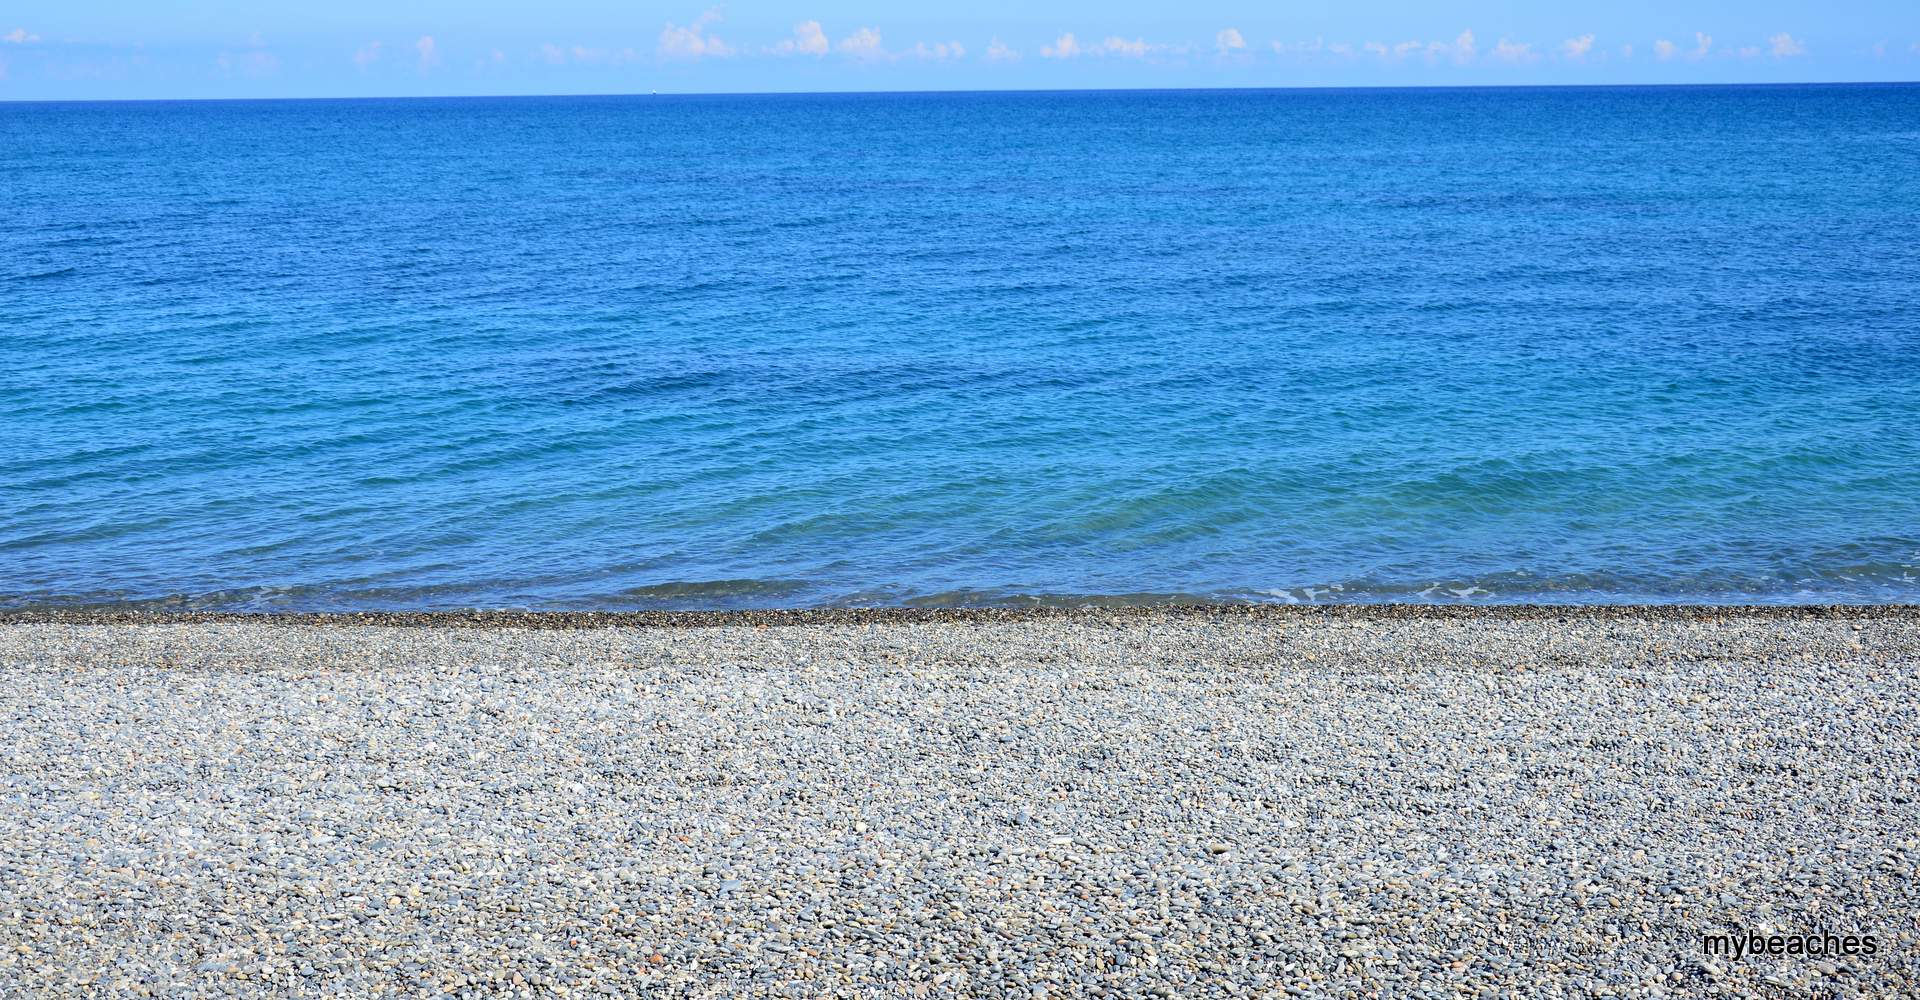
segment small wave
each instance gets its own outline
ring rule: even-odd
[[[49,280],[67,277],[80,273],[78,268],[69,266],[46,271],[31,272],[18,274],[11,276],[11,280],[24,282]]]
[[[938,592],[897,601],[898,606],[917,608],[1030,608],[1141,607],[1255,603],[1247,599],[1231,595],[1172,592],[1137,592],[1106,594],[1085,594],[984,589],[965,589]],[[834,602],[843,605],[850,602]]]
[[[1056,609],[1176,606],[1441,604],[1446,605],[1807,605],[1920,603],[1920,575],[1908,567],[1870,580],[1796,580],[1767,588],[1725,586],[1699,590],[1603,578],[1531,579],[1523,587],[1491,578],[1420,583],[1357,582],[1239,590],[1080,592],[999,588],[966,588],[917,593],[893,586],[840,592],[803,580],[732,579],[662,582],[602,594],[564,587],[565,596],[541,597],[546,588],[527,589],[524,582],[409,587],[255,586],[196,593],[161,594],[107,591],[76,593],[0,592],[0,611],[252,612],[471,611],[682,611],[857,608],[947,608]]]
[[[613,596],[611,603],[617,605],[632,603],[689,606],[703,602],[730,603],[742,600],[781,599],[806,592],[811,586],[804,581],[781,580],[729,579],[705,581],[679,581],[654,584],[626,589]]]

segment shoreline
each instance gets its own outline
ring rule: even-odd
[[[239,624],[271,626],[569,630],[613,628],[663,628],[917,624],[1004,624],[1024,622],[1119,622],[1152,619],[1258,624],[1262,623],[1446,621],[1646,621],[1699,622],[1738,618],[1775,621],[1920,620],[1920,604],[1487,604],[1354,603],[1348,604],[1205,604],[1105,606],[1045,605],[1030,607],[905,607],[580,611],[575,610],[317,611],[160,611],[77,608],[0,609],[0,628],[23,625],[95,625],[106,626]]]

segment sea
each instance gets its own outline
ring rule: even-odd
[[[0,104],[0,606],[226,610],[630,609],[1262,602],[1833,603],[1920,602],[1920,85],[880,94]]]

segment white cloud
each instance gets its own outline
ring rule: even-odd
[[[0,41],[12,44],[37,44],[41,39],[38,34],[30,33],[22,27],[16,27],[6,34],[0,37]]]
[[[1287,43],[1276,40],[1270,43],[1270,47],[1275,54],[1284,56],[1289,55],[1305,55],[1318,53],[1324,51],[1328,48],[1323,38],[1316,38],[1313,42]],[[1335,46],[1339,48],[1344,48],[1350,54],[1350,46]]]
[[[541,60],[551,65],[559,66],[571,63],[583,65],[616,64],[636,61],[642,56],[636,49],[629,47],[617,50],[576,45],[564,47],[550,43],[542,44],[537,54]],[[493,58],[494,63],[505,62],[505,54],[494,49]]]
[[[1690,51],[1681,52],[1673,41],[1659,38],[1654,44],[1654,53],[1657,58],[1664,61],[1682,56],[1692,60],[1704,59],[1711,49],[1713,38],[1703,33],[1695,33],[1696,48]]]
[[[1021,54],[1017,51],[1009,48],[997,37],[993,37],[984,56],[989,61],[1011,61],[1021,59]]]
[[[1346,57],[1350,57],[1355,53],[1351,43],[1339,42],[1328,45],[1328,51],[1337,56]]]
[[[839,42],[837,48],[841,53],[858,58],[871,59],[891,58],[883,47],[881,34],[877,29],[870,27],[862,27],[853,34]]]
[[[656,52],[662,58],[695,60],[705,57],[722,58],[732,56],[736,52],[717,36],[706,34],[705,29],[708,24],[722,20],[718,7],[706,11],[684,28],[668,21],[659,36]]]
[[[1096,56],[1108,55],[1129,58],[1140,58],[1166,47],[1149,43],[1139,38],[1129,40],[1119,36],[1109,36],[1098,43],[1083,47],[1072,33],[1062,34],[1052,45],[1042,47],[1041,54],[1044,58],[1067,59],[1083,55]]]
[[[569,49],[568,53],[574,62],[579,63],[591,64],[605,61],[609,56],[609,52],[604,49],[592,48],[576,45]]]
[[[1477,45],[1474,33],[1470,30],[1464,30],[1452,43],[1435,41],[1428,44],[1427,53],[1429,60],[1450,59],[1457,64],[1464,65],[1472,62],[1477,53]]]
[[[423,36],[417,40],[414,46],[418,54],[418,70],[423,73],[439,66],[441,62],[435,39],[430,36]]]
[[[1634,47],[1630,42],[1622,45],[1621,52],[1622,59],[1632,59],[1634,55]]]
[[[258,49],[242,53],[221,52],[216,59],[216,65],[224,73],[230,75],[236,73],[251,77],[264,77],[277,72],[280,66],[280,60],[270,52]]]
[[[830,51],[830,44],[819,21],[813,20],[794,25],[791,38],[783,40],[772,47],[769,51],[783,55],[803,55],[824,56]]]
[[[1805,51],[1803,44],[1794,38],[1788,33],[1783,32],[1770,37],[1771,53],[1776,58],[1787,58],[1802,55]]]
[[[1225,55],[1246,49],[1246,43],[1241,33],[1236,28],[1226,28],[1216,34],[1216,47],[1220,54]]]
[[[377,40],[364,44],[353,54],[352,61],[357,65],[364,68],[379,60],[383,51],[383,43]]]
[[[1362,51],[1388,61],[1403,61],[1411,55],[1424,52],[1430,62],[1448,55],[1458,62],[1467,62],[1473,59],[1477,49],[1473,33],[1467,30],[1453,42],[1438,41],[1423,43],[1417,40],[1408,40],[1390,45],[1379,42],[1367,42],[1362,47]],[[1328,49],[1338,54],[1351,54],[1351,46],[1335,44]]]
[[[1737,52],[1738,57],[1742,59],[1751,59],[1758,58],[1761,54],[1761,50],[1756,46],[1747,46],[1739,49]]]
[[[1502,38],[1492,51],[1492,55],[1498,60],[1512,64],[1530,63],[1539,59],[1538,55],[1533,51],[1531,43],[1518,43]]]
[[[1593,48],[1595,38],[1594,34],[1587,34],[1576,38],[1571,38],[1564,41],[1561,46],[1561,51],[1566,58],[1583,62]]]
[[[1046,58],[1061,59],[1071,58],[1080,54],[1080,49],[1073,33],[1065,33],[1058,38],[1052,46],[1042,46],[1041,55]]]
[[[917,43],[911,53],[922,61],[945,61],[962,59],[965,55],[965,49],[958,41],[929,45],[923,42]]]

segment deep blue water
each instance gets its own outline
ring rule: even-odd
[[[0,606],[164,601],[239,608],[675,607],[1120,600],[1920,601],[1920,87],[1812,87],[798,96],[0,105]]]

